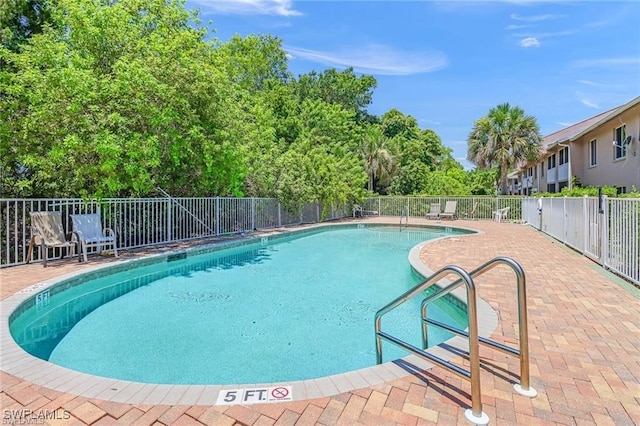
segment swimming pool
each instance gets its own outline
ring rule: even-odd
[[[442,228],[411,228],[400,233],[397,227],[367,227],[339,226],[298,233],[294,236],[241,242],[223,250],[200,250],[168,256],[162,264],[154,263],[79,283],[62,283],[34,297],[12,315],[10,327],[15,340],[31,354],[63,366],[96,375],[149,383],[250,383],[308,379],[361,368],[375,363],[373,316],[379,308],[419,281],[406,260],[409,249],[424,240],[469,232]],[[419,303],[418,299],[396,318],[387,319],[390,331],[419,342]],[[429,313],[461,326],[460,307],[445,303]],[[386,361],[406,354],[385,349]],[[439,342],[450,336],[444,334],[430,338]]]

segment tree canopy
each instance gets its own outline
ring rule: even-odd
[[[0,7],[3,29],[0,50],[0,197],[122,197],[154,195],[159,187],[176,196],[243,196],[276,197],[294,211],[306,202],[319,201],[326,209],[360,201],[367,194],[468,193],[468,177],[433,130],[419,128],[416,119],[394,109],[377,118],[367,111],[377,84],[374,77],[355,73],[353,69],[314,71],[295,77],[290,73],[281,40],[271,35],[235,36],[223,43],[207,29],[199,24],[197,13],[186,11],[182,0],[59,0],[48,2],[37,0],[11,0],[15,8]]]
[[[490,169],[498,166],[500,175],[500,194],[506,194],[508,186],[507,176],[510,168],[514,168],[522,162],[535,161],[539,158],[540,154],[542,138],[537,121],[534,116],[526,115],[523,109],[517,106],[512,107],[507,102],[490,109],[489,113],[476,121],[468,137],[468,160],[482,169]]]

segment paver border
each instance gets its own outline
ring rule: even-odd
[[[298,401],[331,396],[358,389],[377,385],[414,374],[416,370],[428,370],[434,365],[414,355],[404,357],[401,362],[389,362],[361,369],[310,380],[242,385],[187,385],[151,384],[101,377],[75,371],[32,356],[19,347],[11,335],[9,328],[9,320],[14,311],[25,301],[35,294],[73,277],[94,273],[103,269],[116,267],[131,262],[143,262],[151,259],[166,257],[174,252],[145,256],[141,258],[120,261],[114,264],[91,266],[79,272],[70,273],[34,284],[0,301],[0,370],[34,384],[58,391],[84,397],[122,403],[137,404],[216,405],[219,392],[224,389],[239,389],[280,386],[292,387],[293,401]],[[419,243],[410,250],[408,260],[412,268],[425,278],[434,273],[420,259],[420,252],[425,245],[443,239],[467,237],[483,232],[457,225],[438,226],[470,230],[474,234],[447,236]],[[477,298],[479,336],[489,337],[498,326],[498,314],[485,300]],[[460,337],[454,337],[439,345],[428,349],[429,352],[445,360],[451,360],[459,355],[443,348],[445,346],[468,352],[468,340]],[[459,287],[450,294],[464,302],[467,293]],[[417,228],[432,227],[432,225],[410,225]],[[204,251],[203,246],[187,250]],[[326,224],[318,226],[345,226]],[[443,285],[449,280],[441,280]],[[288,231],[289,236],[295,232]],[[400,366],[409,363],[408,367]]]

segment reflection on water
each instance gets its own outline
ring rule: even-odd
[[[10,329],[15,341],[31,355],[47,360],[55,347],[76,324],[97,308],[125,294],[168,276],[191,276],[194,272],[221,269],[229,269],[245,265],[264,263],[270,256],[271,247],[256,247],[252,245],[223,254],[215,255],[211,253],[189,259],[180,258],[173,261],[131,270],[86,282],[82,284],[82,291],[67,290],[50,297],[46,305],[38,304],[28,309],[11,322]],[[168,297],[201,302],[219,299],[223,299],[228,296],[211,292],[195,293],[169,292]]]

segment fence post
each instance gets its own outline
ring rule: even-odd
[[[604,194],[602,197],[602,206],[603,214],[602,227],[602,237],[601,241],[603,246],[601,252],[601,262],[602,266],[606,268],[607,263],[608,265],[609,249],[609,214],[608,197]]]
[[[587,195],[583,195],[583,226],[583,248],[582,253],[583,255],[588,251],[589,247],[589,238],[590,222],[590,218],[588,210],[588,199]]]
[[[277,219],[278,227],[282,227],[281,212],[281,204],[278,200],[278,203],[277,208],[278,206],[277,215]]]
[[[166,199],[167,209],[167,227],[166,238],[168,242],[172,242],[172,204],[170,199]]]
[[[256,229],[255,225],[256,221],[255,214],[255,199],[253,196],[251,199],[251,230],[249,231],[253,231]]]
[[[563,198],[562,225],[562,241],[566,246],[567,242],[567,204],[567,198],[565,195]]]
[[[215,225],[214,232],[215,230],[215,235],[218,236],[220,235],[220,197],[216,195],[214,206],[215,214],[214,212],[215,220]]]

